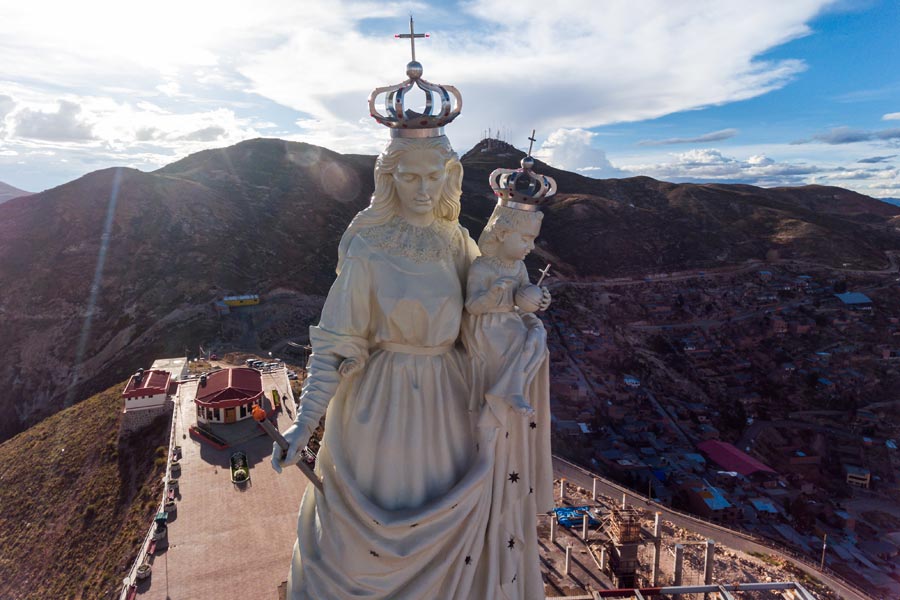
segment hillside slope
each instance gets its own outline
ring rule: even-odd
[[[337,237],[370,195],[374,157],[345,157],[311,145],[261,139],[220,150],[199,153],[151,174],[129,169],[105,169],[32,197],[15,199],[0,206],[0,337],[0,381],[10,392],[0,397],[0,410],[15,417],[0,421],[0,441],[61,407],[113,383],[154,358],[196,352],[197,344],[220,334],[222,326],[209,302],[226,294],[258,293],[281,289],[308,295],[324,294],[333,280]],[[301,320],[309,312],[305,298],[298,299]],[[298,312],[286,305],[285,314]]]
[[[197,153],[149,174],[125,168],[97,171],[55,189],[0,204],[0,340],[0,384],[8,392],[0,397],[0,410],[11,417],[0,422],[0,441],[77,399],[103,388],[157,357],[194,354],[198,345],[216,341],[220,348],[265,352],[288,339],[301,341],[333,279],[338,239],[353,215],[366,205],[372,190],[374,156],[342,155],[307,144],[258,138],[226,148]],[[877,269],[885,264],[884,250],[900,249],[897,230],[900,208],[839,188],[819,187],[764,189],[750,186],[673,184],[642,177],[601,181],[538,164],[537,170],[557,178],[561,192],[557,202],[548,207],[538,248],[530,260],[534,266],[552,262],[555,272],[578,279],[725,265],[775,256]],[[466,154],[462,221],[476,239],[494,203],[486,178],[494,167],[516,167],[523,153],[495,140],[489,149],[484,141]],[[235,293],[262,293],[263,305],[218,318],[210,301]]]
[[[0,598],[11,600],[77,599],[92,600],[115,597],[147,531],[159,503],[167,446],[168,421],[164,416],[138,435],[118,439],[123,382],[47,419],[0,445],[0,506],[4,522],[0,530]]]

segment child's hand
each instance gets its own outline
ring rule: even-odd
[[[549,291],[546,286],[541,286],[542,294],[542,299],[539,306],[539,310],[542,311],[546,310],[549,306],[551,302],[551,296]]]

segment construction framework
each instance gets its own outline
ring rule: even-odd
[[[678,597],[685,594],[708,594],[710,598],[714,598],[718,600],[739,600],[743,592],[775,591],[788,592],[797,600],[816,600],[816,598],[800,584],[796,582],[767,582],[765,583],[749,583],[722,585],[677,586],[619,589],[595,591],[588,595],[560,597],[548,597],[547,600],[599,600],[603,598],[617,598],[641,600],[657,596],[667,596]]]

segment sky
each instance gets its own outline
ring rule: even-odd
[[[900,197],[900,0],[520,0],[515,3],[487,0],[412,2],[259,0],[192,0],[144,2],[31,0],[0,3],[0,181],[28,191],[42,191],[111,165],[151,171],[197,151],[264,136],[306,142],[344,153],[376,154],[389,139],[388,131],[369,117],[366,101],[371,89],[404,81],[410,42],[393,37],[408,30],[409,14],[416,18],[416,30],[430,34],[415,46],[426,80],[456,86],[463,95],[463,112],[446,130],[454,146],[461,154],[490,132],[525,150],[532,129],[537,131],[534,155],[554,166],[600,178],[644,175],[668,181],[743,183],[764,186],[819,184],[845,187],[874,197]]]

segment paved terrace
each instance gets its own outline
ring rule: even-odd
[[[287,577],[295,534],[297,513],[306,480],[296,468],[286,469],[282,475],[276,474],[269,464],[272,442],[261,430],[241,426],[239,437],[230,448],[220,451],[191,437],[187,428],[196,421],[196,411],[193,401],[197,385],[196,379],[181,385],[176,400],[174,434],[182,449],[181,469],[176,512],[170,514],[167,549],[163,544],[151,559],[152,573],[150,578],[138,584],[138,598],[147,600],[192,599],[240,600],[276,598],[277,588]],[[229,456],[238,449],[246,454],[250,465],[251,482],[239,486],[231,483]],[[286,373],[282,370],[263,375],[263,390],[270,395],[273,388],[289,396],[288,405],[294,414],[294,403]],[[292,420],[283,409],[278,414],[278,429],[285,430]]]

